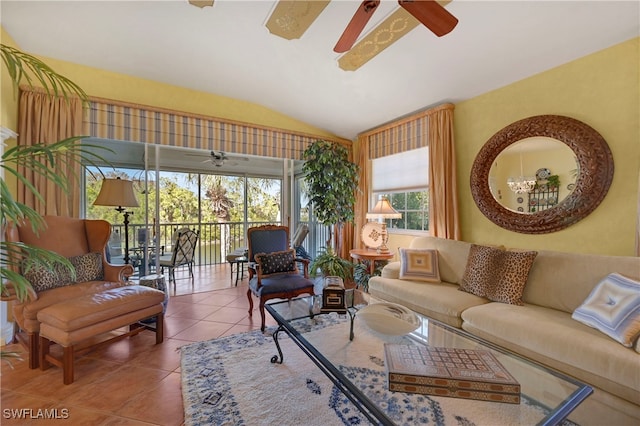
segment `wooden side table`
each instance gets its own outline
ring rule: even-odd
[[[375,250],[365,249],[351,249],[350,252],[350,256],[354,259],[361,261],[368,262],[369,266],[369,275],[372,276],[375,270],[375,261],[387,261],[395,256],[393,253],[379,253]]]

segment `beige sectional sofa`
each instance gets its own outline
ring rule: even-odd
[[[523,295],[524,306],[496,302],[459,290],[472,244],[465,242],[429,237],[415,237],[409,248],[437,250],[439,271],[441,282],[429,282],[400,279],[400,262],[388,263],[380,277],[372,277],[369,282],[369,292],[375,297],[407,306],[415,311],[466,331],[583,381],[594,388],[594,393],[569,417],[578,423],[599,425],[640,424],[640,343],[636,341],[633,348],[626,347],[599,331],[572,319],[572,312],[581,305],[600,281],[609,274],[615,272],[636,280],[640,280],[640,258],[568,253],[552,251],[539,251],[529,272]]]

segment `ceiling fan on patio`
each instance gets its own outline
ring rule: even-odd
[[[439,37],[447,34],[453,30],[458,23],[458,19],[449,12],[435,0],[398,0],[399,5],[430,30]],[[377,8],[380,2],[379,0],[363,0],[335,46],[334,51],[338,53],[342,53],[350,50]]]
[[[211,150],[208,158],[201,163],[210,163],[217,167],[221,167],[230,160],[232,160],[229,164],[233,166],[238,165],[237,161],[249,161],[249,159],[245,157],[229,155],[221,151],[215,151]],[[188,156],[197,156],[202,157],[204,154],[185,154]]]

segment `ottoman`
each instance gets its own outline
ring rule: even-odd
[[[37,317],[41,323],[39,353],[41,370],[48,369],[50,363],[62,368],[64,385],[74,381],[74,349],[82,343],[83,348],[90,347],[135,335],[146,328],[138,323],[142,319],[156,317],[156,345],[163,342],[163,310],[164,292],[144,286],[133,285],[110,289],[94,294],[85,295],[52,305],[38,312]],[[87,345],[93,338],[129,325],[128,332]],[[62,359],[57,358],[48,352],[51,342],[59,344],[63,349]]]

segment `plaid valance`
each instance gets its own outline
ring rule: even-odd
[[[85,121],[86,131],[91,137],[157,144],[171,146],[220,151],[253,155],[301,160],[305,148],[318,139],[333,140],[329,138],[310,135],[211,117],[198,116],[180,112],[155,109],[142,106],[91,100]],[[342,143],[346,141],[334,140]]]
[[[370,145],[369,158],[373,159],[428,146],[428,138],[427,134],[428,128],[428,117],[424,115],[413,120],[400,123],[390,127],[386,127],[378,131],[375,131],[368,135]]]

